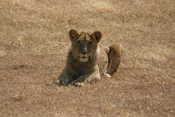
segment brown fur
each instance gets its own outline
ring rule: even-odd
[[[75,84],[82,82],[90,82],[94,81],[99,80],[101,79],[98,61],[99,61],[99,57],[100,53],[98,53],[98,44],[102,37],[101,32],[97,31],[96,31],[93,33],[92,34],[83,32],[79,34],[77,31],[72,29],[72,30],[69,31],[70,41],[71,39],[72,44],[71,48],[68,54],[66,65],[63,71],[59,77],[59,81],[58,83],[62,85]],[[107,67],[105,71],[106,71],[106,74],[111,75],[116,71],[120,63],[120,58],[121,54],[120,47],[116,45],[113,45],[109,47],[109,51],[103,56],[108,56]]]
[[[109,47],[109,51],[107,53],[108,57],[107,72],[108,74],[113,75],[117,70],[120,64],[121,60],[121,53],[122,55],[121,45],[114,44]]]

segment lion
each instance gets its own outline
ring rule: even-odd
[[[100,42],[102,37],[102,33],[100,31],[96,31],[92,33],[83,32],[79,33],[74,29],[69,30],[69,35],[71,43],[71,47],[68,53],[67,59],[65,67],[56,82],[56,84],[63,85],[67,85],[72,84],[78,86],[82,86],[85,82],[92,83],[97,81],[100,80],[103,75],[107,77],[111,77],[117,70],[120,64],[121,58],[121,45],[119,44],[114,44],[110,46],[105,48],[100,46],[99,42]]]

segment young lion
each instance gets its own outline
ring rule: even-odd
[[[73,84],[77,85],[82,84],[82,82],[90,82],[96,81],[101,79],[101,77],[100,70],[105,76],[109,77],[115,73],[120,63],[121,55],[121,49],[120,45],[115,44],[107,48],[106,51],[99,51],[100,47],[99,46],[99,41],[101,40],[102,36],[101,32],[99,31],[95,31],[94,33],[90,34],[91,33],[82,32],[79,34],[76,30],[72,29],[69,32],[69,34],[71,42],[71,47],[68,54],[65,68],[59,77],[57,84],[64,85]],[[104,52],[106,54],[101,54]]]

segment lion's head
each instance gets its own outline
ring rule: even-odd
[[[96,31],[91,34],[89,33],[83,32],[79,33],[75,30],[73,29],[72,28],[69,32],[70,39],[72,44],[71,51],[75,59],[79,60],[81,62],[88,62],[90,58],[94,56],[96,53],[99,41],[101,40],[102,35],[100,31]]]

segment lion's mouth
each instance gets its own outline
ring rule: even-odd
[[[80,62],[88,62],[89,58],[89,56],[87,55],[81,55],[80,58]]]

